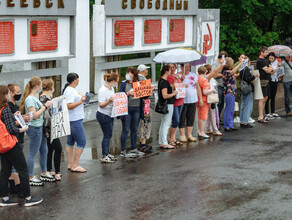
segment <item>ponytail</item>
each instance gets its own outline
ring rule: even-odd
[[[34,87],[40,85],[42,81],[40,77],[34,77],[32,78],[31,78],[29,82],[26,85],[20,106],[20,111],[21,109],[22,114],[25,114],[25,102],[26,98],[30,95],[31,92]]]
[[[79,78],[79,75],[76,73],[69,73],[67,76],[67,82],[64,87],[62,91],[62,93],[63,95],[67,87],[71,84],[77,79]]]

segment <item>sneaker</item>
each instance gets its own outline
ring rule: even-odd
[[[137,155],[130,152],[127,153],[126,151],[122,151],[120,154],[121,157],[129,158],[133,158],[137,156]]]
[[[192,136],[190,136],[186,139],[191,142],[196,142],[197,140],[198,139]]]
[[[114,161],[109,158],[111,157],[105,156],[104,156],[99,160],[103,163],[114,163]]]
[[[265,117],[271,120],[275,119],[271,114],[267,114]]]
[[[251,118],[249,118],[248,123],[252,123],[251,124],[255,123],[255,120]]]
[[[114,155],[108,154],[107,156],[113,161],[117,161],[118,160]]]
[[[273,113],[272,116],[275,118],[279,119],[280,117],[277,113]]]
[[[43,200],[42,198],[39,198],[31,196],[31,199],[29,200],[25,200],[25,202],[24,206],[26,207],[30,207],[41,203]]]
[[[3,199],[1,199],[0,206],[1,207],[15,206],[19,204],[18,203],[14,201],[9,198],[5,200]]]
[[[136,149],[134,150],[132,150],[129,152],[137,156],[143,156],[146,154]]]
[[[43,182],[39,179],[34,176],[33,177],[33,178],[29,180],[30,186],[43,186]]]
[[[57,180],[48,172],[46,172],[46,175],[42,175],[41,173],[40,180],[41,180],[45,182],[54,182]]]
[[[187,136],[181,136],[179,139],[179,141],[183,143],[187,143],[188,141],[186,137]]]
[[[237,116],[238,117],[234,118],[234,123],[240,123],[240,118]]]

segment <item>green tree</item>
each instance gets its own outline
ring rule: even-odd
[[[242,53],[246,53],[251,59],[255,59],[257,55],[259,47],[263,45],[268,46],[276,44],[282,44],[287,38],[292,36],[292,27],[290,22],[292,18],[292,0],[199,0],[199,8],[220,8],[220,50],[226,50],[231,56],[236,57]]]

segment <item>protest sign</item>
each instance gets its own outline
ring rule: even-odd
[[[263,99],[263,95],[261,86],[260,79],[259,77],[256,77],[252,82],[254,86],[254,100],[258,100]],[[257,70],[253,70],[255,71],[251,71],[251,74],[255,76],[255,75],[259,74],[259,71]]]
[[[176,99],[185,98],[186,94],[186,85],[182,83],[175,83],[175,88],[178,92],[176,95]]]
[[[17,112],[14,116],[17,121],[22,128],[25,128],[27,126],[25,121],[20,113],[21,112]]]
[[[151,84],[151,79],[146,79],[148,80],[137,81],[139,82],[134,82],[133,85],[134,99],[151,96],[153,92]]]
[[[59,96],[61,97],[54,98],[52,101],[53,105],[52,106],[51,129],[51,142],[55,139],[61,137],[66,136],[71,134],[70,125],[68,107],[67,109],[67,104],[63,96]]]
[[[127,95],[123,92],[118,93],[114,94],[114,98],[112,112],[111,117],[115,117],[119,116],[128,115],[128,99]]]

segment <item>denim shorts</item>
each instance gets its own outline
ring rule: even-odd
[[[71,135],[68,135],[67,138],[67,146],[69,147],[73,147],[77,142],[77,148],[84,149],[84,148],[86,145],[86,137],[84,129],[82,122],[84,120],[80,120],[76,121],[70,121],[71,133]]]

